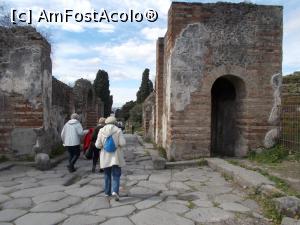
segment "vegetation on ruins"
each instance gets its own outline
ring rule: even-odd
[[[112,103],[112,96],[110,95],[109,84],[109,77],[107,72],[103,70],[98,70],[96,77],[93,84],[95,91],[97,97],[101,98],[104,104],[104,117],[108,117],[111,113]]]
[[[150,95],[151,92],[153,92],[153,84],[151,80],[149,78],[149,74],[150,70],[147,68],[146,68],[143,73],[142,78],[141,84],[138,91],[136,95],[137,97],[137,103],[140,104],[144,102],[146,98]]]

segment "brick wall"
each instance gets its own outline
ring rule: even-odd
[[[163,100],[164,104],[163,116],[164,120],[162,129],[163,145],[167,150],[168,158],[178,160],[195,158],[203,156],[210,156],[212,152],[212,124],[212,100],[211,91],[214,84],[218,78],[222,77],[228,80],[234,87],[236,94],[234,105],[236,113],[234,122],[236,139],[234,146],[234,155],[241,156],[246,155],[249,149],[255,149],[264,145],[265,138],[267,133],[278,126],[278,114],[273,117],[271,122],[270,114],[276,106],[278,102],[274,96],[280,87],[273,80],[280,79],[282,55],[282,6],[265,6],[242,3],[238,4],[228,3],[204,4],[200,3],[187,3],[173,2],[170,8],[168,16],[168,29],[165,37],[163,85]],[[157,77],[160,69],[158,66]],[[159,53],[156,60],[159,61]]]

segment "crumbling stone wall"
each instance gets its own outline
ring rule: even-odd
[[[28,27],[21,27],[9,29],[1,27],[0,32],[0,97],[1,101],[0,116],[1,119],[0,124],[0,152],[9,157],[33,153],[33,149],[39,149],[42,145],[46,152],[51,146],[44,141],[45,137],[51,135],[50,122],[51,94],[51,68],[52,70],[50,56],[51,48],[49,44],[34,28]]]
[[[145,139],[154,140],[155,134],[155,123],[156,125],[155,116],[156,111],[155,104],[155,92],[152,92],[145,100],[143,104],[143,119],[144,137]]]
[[[220,3],[210,4],[173,2],[168,15],[168,29],[163,42],[161,38],[158,42],[157,57],[157,81],[163,80],[163,100],[159,99],[162,94],[156,94],[156,102],[162,104],[156,104],[157,112],[163,111],[163,115],[156,114],[157,119],[162,116],[162,128],[156,130],[162,134],[161,144],[166,148],[169,159],[181,160],[213,155],[214,151],[214,140],[221,141],[224,147],[231,148],[234,156],[245,156],[250,149],[255,149],[264,145],[266,134],[271,130],[278,128],[279,116],[275,109],[280,103],[280,95],[282,51],[282,6],[266,6],[241,3],[237,4],[229,3]],[[227,99],[214,100],[218,97],[212,96],[212,87],[219,79],[228,82],[232,85],[232,106],[226,103]],[[218,130],[220,126],[214,126],[215,122],[226,128],[226,119],[223,114],[236,112],[231,121],[235,128],[231,131],[235,141],[231,143],[227,143],[225,136],[220,134],[226,130]],[[216,96],[226,93],[229,89],[221,85]],[[229,109],[222,113],[212,107],[218,107],[223,104]],[[156,81],[156,92],[160,93],[161,89]],[[214,106],[213,101],[218,101]],[[159,145],[160,140],[156,139]]]
[[[284,76],[283,78],[282,93],[282,104],[283,106],[296,105],[300,105],[300,72],[296,72],[292,74],[287,76]]]
[[[0,116],[0,155],[5,155],[10,158],[18,158],[39,153],[45,153],[49,154],[51,150],[61,143],[60,133],[65,122],[70,119],[70,115],[76,111],[82,115],[83,123],[83,127],[95,126],[99,117],[103,114],[103,104],[101,99],[95,97],[91,82],[83,79],[76,81],[74,89],[52,77],[52,65],[50,56],[51,48],[50,44],[32,27],[14,27],[10,29],[1,27],[0,30]]]

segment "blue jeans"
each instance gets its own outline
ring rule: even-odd
[[[117,166],[118,165],[114,165],[111,167],[104,168],[105,187],[105,194],[110,196],[112,193],[113,192],[119,194],[119,190],[121,173],[121,167]]]
[[[75,145],[77,146],[66,146],[67,149],[69,153],[69,165],[72,167],[74,167],[75,164],[80,155],[80,145]]]

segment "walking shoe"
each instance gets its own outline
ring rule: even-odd
[[[115,192],[113,192],[112,195],[115,201],[119,201],[119,195]]]
[[[99,173],[103,173],[105,171],[103,169],[99,169]]]

